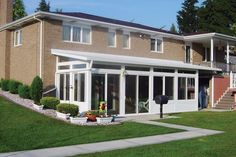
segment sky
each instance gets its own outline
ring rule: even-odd
[[[177,26],[176,22],[176,18],[177,12],[181,9],[181,5],[184,0],[50,0],[51,11],[55,11],[56,8],[62,9],[65,12],[81,12],[111,18],[133,22],[164,29],[168,30],[173,22]],[[27,13],[30,14],[34,12],[38,5],[40,0],[23,0],[26,8]],[[198,0],[201,2],[203,0]]]

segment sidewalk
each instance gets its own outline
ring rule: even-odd
[[[188,139],[199,137],[212,135],[224,133],[221,131],[211,130],[184,126],[182,125],[169,124],[160,122],[148,121],[136,121],[136,122],[153,125],[179,129],[186,130],[186,131],[181,132],[162,135],[150,136],[146,137],[134,138],[118,140],[103,142],[87,144],[83,144],[70,146],[51,148],[42,149],[36,150],[24,151],[8,153],[4,153],[0,154],[0,157],[61,157],[77,155],[82,154],[86,154],[100,152],[115,150],[119,149],[123,149],[141,146],[154,144],[158,144],[173,141]]]

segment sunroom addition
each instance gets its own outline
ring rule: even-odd
[[[164,108],[164,112],[175,112],[194,111],[198,109],[198,69],[213,70],[207,67],[186,64],[181,62],[145,58],[114,55],[61,50],[52,50],[52,54],[57,56],[56,80],[57,92],[57,96],[64,102],[71,103],[79,105],[80,111],[95,110],[99,109],[99,104],[102,100],[107,102],[107,108],[120,115],[159,113],[159,107],[152,99],[157,95],[167,95],[169,98],[169,103]]]

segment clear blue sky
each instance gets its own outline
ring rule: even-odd
[[[112,18],[139,23],[159,28],[163,27],[168,30],[172,23],[176,24],[176,16],[177,12],[181,9],[181,5],[184,0],[49,0],[51,5],[51,11],[53,11],[57,8],[61,8],[62,10],[67,12],[72,11],[76,12],[76,11]],[[37,7],[40,0],[24,0],[25,7],[28,14],[33,13]],[[203,0],[198,0],[201,2]]]

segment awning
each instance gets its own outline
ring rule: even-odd
[[[68,50],[52,49],[51,52],[53,55],[65,57],[72,58],[85,61],[89,61],[116,64],[130,65],[145,66],[161,67],[172,68],[186,69],[197,70],[219,71],[223,71],[221,69],[208,67],[204,66],[196,65],[179,61],[166,60],[162,59],[155,59],[143,57],[138,57],[119,55],[107,54],[101,53],[74,51]]]

